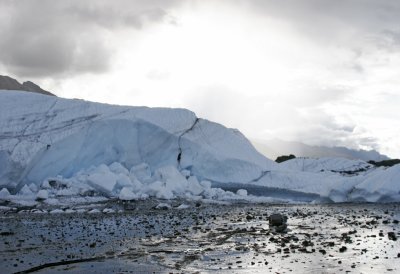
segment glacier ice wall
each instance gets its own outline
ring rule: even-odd
[[[139,198],[148,195],[165,198],[191,193],[195,196],[202,192],[203,198],[230,197],[228,193],[216,187],[233,192],[268,197],[301,202],[321,201],[338,202],[360,201],[375,202],[400,202],[400,165],[389,168],[376,168],[363,161],[357,161],[338,158],[297,158],[278,164],[262,156],[239,131],[199,118],[192,111],[181,109],[118,106],[15,91],[0,91],[0,189],[6,187],[2,195],[7,196],[8,191],[15,193],[37,193],[39,186],[48,190],[49,178],[60,176],[62,182],[71,183],[75,190],[54,190],[51,195],[65,195],[69,192],[79,193],[88,187],[98,189],[110,196],[117,195],[122,199]]]
[[[118,162],[129,168],[141,163],[147,163],[153,171],[163,166],[174,165],[181,169],[187,169],[200,179],[223,182],[238,182],[245,183],[259,177],[263,171],[272,167],[275,163],[267,159],[257,152],[244,136],[237,131],[203,119],[198,119],[193,112],[183,109],[155,108],[118,106],[88,102],[81,100],[71,100],[13,91],[5,91],[0,94],[1,129],[0,138],[0,186],[17,187],[31,182],[39,184],[46,178],[58,175],[69,177],[80,170],[94,166]]]

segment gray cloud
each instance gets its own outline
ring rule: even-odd
[[[313,43],[317,43],[326,48],[327,54],[331,53],[333,48],[343,51],[354,52],[358,57],[345,63],[338,69],[349,68],[355,72],[360,74],[365,73],[365,67],[361,64],[363,58],[378,50],[384,50],[397,55],[400,44],[400,16],[400,1],[394,0],[388,0],[384,1],[376,0],[287,0],[283,1],[265,0],[253,0],[249,1],[243,0],[242,4],[256,13],[266,17],[275,18],[279,21],[286,23],[293,29],[300,33],[301,36],[306,37]]]
[[[384,30],[398,29],[400,6],[400,2],[396,0],[378,1],[380,0],[339,0],[335,1],[327,0],[287,0],[283,1],[265,0],[254,0],[252,1],[241,1],[247,6],[254,9],[257,12],[272,17],[276,17],[292,23],[292,26],[311,36],[323,38],[329,41],[335,40],[348,34],[375,33],[380,33]],[[360,37],[353,37],[356,42]]]
[[[133,28],[139,30],[151,23],[174,19],[168,15],[168,8],[174,5],[175,1],[129,1],[125,0],[113,1],[76,1],[26,0],[16,1],[0,0],[0,22],[2,26],[0,30],[0,51],[4,54],[0,55],[0,63],[11,73],[21,77],[42,77],[67,74],[71,75],[84,72],[95,73],[107,71],[110,66],[113,49],[104,43],[105,35],[121,28]]]

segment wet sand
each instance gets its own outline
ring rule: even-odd
[[[154,209],[158,201],[127,202],[111,202],[95,205],[98,209],[111,208],[121,213],[82,213],[42,214],[32,213],[28,210],[0,211],[1,224],[0,231],[0,273],[55,273],[59,272],[80,273],[340,273],[400,273],[400,265],[400,208],[399,204],[376,205],[370,204],[308,205],[238,204],[230,205],[191,203],[189,209]],[[267,217],[274,213],[285,214],[288,218],[288,230],[283,233],[276,232],[269,225]],[[183,201],[171,201],[172,206],[178,206]]]

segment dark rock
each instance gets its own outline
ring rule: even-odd
[[[286,231],[287,227],[287,225],[285,224],[278,226],[275,227],[275,231],[281,233]]]
[[[4,232],[0,232],[0,236],[10,236],[14,235],[14,232],[10,231],[2,231]]]
[[[269,225],[272,226],[280,226],[286,224],[287,220],[287,217],[281,214],[273,214],[269,216]]]
[[[309,246],[313,246],[314,245],[311,241],[305,240],[302,242],[302,245],[306,247]]]
[[[388,237],[390,240],[397,241],[397,237],[394,232],[388,232]]]
[[[67,184],[64,182],[59,181],[55,180],[49,180],[48,182],[50,186],[51,187],[55,189],[63,189],[67,188]]]
[[[284,155],[277,157],[277,160],[276,158],[275,162],[280,163],[281,163],[288,160],[296,158],[296,156],[292,154],[288,155]]]
[[[339,250],[340,252],[344,252],[348,249],[347,248],[346,246],[342,246]]]
[[[249,214],[247,215],[246,216],[246,220],[249,221],[254,219],[254,216],[253,216]]]
[[[334,242],[327,242],[328,246],[332,247],[336,244]]]
[[[285,232],[287,228],[287,223],[286,225],[287,219],[287,217],[281,214],[273,214],[269,216],[269,224],[275,231],[280,233]]]
[[[290,249],[289,248],[285,248],[283,249],[284,253],[288,254],[286,253],[290,253]]]

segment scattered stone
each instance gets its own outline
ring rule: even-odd
[[[310,241],[308,240],[304,240],[302,243],[302,245],[306,247],[315,245]]]
[[[0,232],[0,236],[10,236],[14,235],[14,232],[10,231],[2,231],[4,232]]]
[[[388,232],[388,236],[389,240],[396,241],[397,241],[397,237],[394,232]]]
[[[253,216],[249,214],[246,215],[246,220],[249,221],[254,219],[254,216]]]
[[[280,226],[286,224],[287,220],[287,217],[281,214],[273,214],[269,216],[269,225],[272,226]]]
[[[269,224],[275,231],[280,233],[285,232],[287,228],[287,223],[286,225],[287,220],[287,216],[285,216],[281,214],[273,214],[269,216]]]

